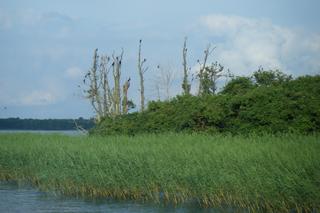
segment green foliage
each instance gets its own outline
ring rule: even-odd
[[[289,81],[293,78],[291,76],[279,71],[280,70],[272,70],[266,71],[261,68],[252,75],[254,76],[252,76],[256,84],[260,86],[270,86],[272,85],[284,83]]]
[[[30,181],[35,184],[43,190],[54,190],[70,195],[98,198],[132,199],[146,201],[177,203],[193,201],[202,206],[235,206],[244,211],[261,212],[288,212],[295,208],[309,212],[313,207],[315,212],[319,211],[320,189],[320,162],[319,158],[320,142],[319,135],[304,136],[292,134],[276,136],[272,135],[266,135],[260,136],[252,135],[248,137],[215,135],[162,134],[158,135],[150,134],[133,137],[122,136],[108,137],[73,137],[54,135],[15,134],[0,134],[0,179]],[[157,107],[158,103],[152,106]]]
[[[178,96],[169,101],[156,101],[150,102],[147,109],[142,113],[135,113],[128,115],[124,115],[113,118],[106,118],[98,125],[93,129],[92,133],[102,135],[125,134],[133,135],[143,133],[178,132],[206,132],[210,133],[221,132],[236,134],[248,134],[254,132],[258,133],[265,132],[273,133],[286,132],[299,132],[305,134],[320,131],[320,76],[308,76],[302,77],[292,80],[287,76],[276,71],[274,72],[259,71],[254,74],[255,84],[249,78],[239,77],[232,80],[224,87],[220,94],[216,95],[209,95],[194,96],[188,95],[182,96]],[[270,76],[265,78],[260,76]]]
[[[200,131],[211,132],[217,131],[224,126],[223,119],[226,113],[225,110],[228,110],[224,106],[226,97],[218,96],[205,95],[200,97],[190,96],[178,96],[169,101],[153,101],[149,103],[147,110],[141,113],[132,113],[128,115],[124,115],[113,118],[106,118],[92,130],[92,134],[106,135],[127,134],[132,135],[142,133],[180,132]]]
[[[250,78],[246,77],[237,77],[233,79],[224,86],[223,91],[222,89],[221,94],[227,94],[238,95],[242,95],[249,91],[253,89],[254,85]]]
[[[203,75],[198,77],[202,79],[202,86],[201,95],[215,94],[217,89],[217,80],[223,76],[225,76],[227,75],[223,73],[224,71],[224,67],[220,64],[217,63],[219,62],[215,62],[210,65],[205,67],[202,73],[202,74]]]

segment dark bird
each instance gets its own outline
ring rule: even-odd
[[[158,70],[160,67],[158,64],[157,66]]]
[[[121,65],[121,59],[119,62],[119,65]]]
[[[142,41],[142,39],[140,39],[139,42],[140,44]]]
[[[112,65],[113,66],[116,64],[113,62]]]

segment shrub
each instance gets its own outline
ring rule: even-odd
[[[292,80],[287,79],[273,84],[255,84],[248,78],[241,77],[231,80],[218,95],[213,95],[193,96],[189,95],[183,96],[178,96],[169,101],[151,101],[144,112],[122,115],[115,118],[105,118],[91,133],[103,135],[122,134],[133,135],[141,133],[182,132],[205,132],[209,133],[222,132],[237,134],[260,133],[296,132],[305,133],[320,132],[320,76],[305,76]]]

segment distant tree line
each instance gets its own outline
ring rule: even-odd
[[[76,130],[77,126],[87,130],[92,128],[94,126],[94,122],[93,119],[84,119],[80,117],[81,118],[75,119],[31,119],[9,118],[4,118],[0,119],[0,129],[5,130]]]

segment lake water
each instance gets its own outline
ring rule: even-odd
[[[147,213],[157,212],[161,213],[172,212],[180,213],[187,212],[191,213],[196,212],[204,213],[209,212],[233,212],[232,209],[226,209],[223,211],[216,209],[203,209],[194,206],[174,207],[169,207],[153,204],[144,204],[127,201],[93,200],[85,200],[76,198],[72,198],[60,196],[50,193],[41,192],[34,188],[26,185],[20,186],[18,184],[11,182],[0,182],[0,212],[9,213],[16,213],[59,212],[101,212],[124,213]]]
[[[3,133],[31,133],[48,134],[59,134],[75,136],[78,135],[84,135],[84,133],[76,130],[0,130],[0,134]]]

